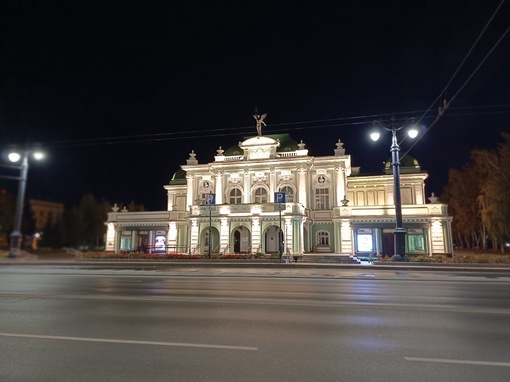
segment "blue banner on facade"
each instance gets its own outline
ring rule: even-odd
[[[205,204],[208,205],[214,205],[215,203],[215,194],[211,193],[205,195]]]

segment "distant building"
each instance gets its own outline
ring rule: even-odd
[[[64,212],[64,204],[62,203],[53,202],[42,200],[30,199],[29,202],[30,206],[30,210],[34,221],[35,227],[36,232],[41,232],[49,224],[47,223],[54,224],[60,220],[61,220]]]
[[[108,214],[106,250],[115,252],[142,249],[154,252],[163,251],[185,253],[278,253],[282,242],[284,252],[295,255],[312,252],[358,255],[380,254],[392,255],[394,251],[395,210],[393,203],[394,186],[391,165],[387,163],[385,170],[376,175],[362,175],[358,168],[351,167],[351,156],[347,155],[341,141],[332,143],[332,156],[310,157],[304,142],[297,143],[289,134],[262,135],[257,128],[258,135],[247,138],[234,147],[224,150],[220,147],[211,163],[199,163],[193,151],[165,188],[168,196],[168,211],[142,212],[119,211],[117,207]],[[401,164],[401,189],[403,224],[406,231],[406,253],[412,255],[452,254],[451,220],[446,207],[431,196],[429,204],[425,195],[425,181],[427,177],[414,158],[407,156]]]
[[[62,219],[64,211],[64,204],[62,203],[53,202],[42,200],[30,199],[29,201],[31,214],[33,219],[35,232],[31,235],[27,237],[26,242],[34,250],[38,249],[38,243],[42,238],[41,233],[47,228],[48,224],[54,224]]]

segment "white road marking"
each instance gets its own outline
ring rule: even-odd
[[[128,340],[97,338],[80,337],[58,336],[43,335],[31,334],[9,333],[0,332],[0,336],[39,339],[61,340],[76,341],[110,343],[130,344],[139,345],[148,345],[182,347],[206,348],[215,349],[235,350],[254,351],[258,351],[257,347],[223,345],[208,344],[188,343],[171,342],[149,341]]]
[[[461,364],[474,365],[491,366],[495,366],[510,367],[510,362],[493,362],[487,361],[465,360],[446,359],[432,358],[408,357],[404,357],[405,360],[415,362],[423,362],[440,363]]]

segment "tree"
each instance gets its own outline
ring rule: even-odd
[[[63,216],[64,228],[64,233],[65,243],[67,246],[74,247],[80,246],[83,240],[84,232],[83,216],[81,212],[76,206],[65,212]]]
[[[510,178],[509,174],[510,168],[510,134],[503,133],[504,143],[499,145],[498,150],[474,150],[472,154],[473,159],[477,165],[485,171],[488,175],[482,187],[478,200],[481,210],[481,218],[487,228],[489,236],[495,249],[499,245],[504,251],[504,244],[510,236],[510,192]]]
[[[470,248],[474,246],[485,248],[486,238],[485,228],[482,221],[478,201],[481,187],[484,181],[484,175],[480,168],[473,164],[468,164],[461,170],[451,169],[449,172],[449,180],[444,192],[441,196],[441,200],[449,205],[449,210],[454,218],[452,226],[453,234],[457,239],[457,243],[462,247]]]
[[[98,203],[92,194],[86,194],[81,199],[79,205],[79,210],[82,216],[83,222],[83,245],[87,245],[89,247],[96,247],[100,245],[103,239],[106,229],[104,224],[107,219],[107,212],[109,209],[109,204],[106,202]]]
[[[6,241],[8,236],[12,232],[14,223],[15,205],[14,199],[11,194],[6,191],[8,190],[2,189],[0,192],[0,233],[2,236],[3,240],[0,241]]]
[[[144,205],[142,204],[136,204],[133,200],[127,205],[126,209],[130,212],[138,212],[145,211]]]
[[[40,245],[41,247],[56,248],[62,247],[65,243],[64,232],[64,225],[62,220],[55,222],[48,220],[43,230]]]
[[[450,211],[454,218],[452,228],[454,235],[461,246],[477,245],[486,250],[488,238],[492,243],[493,248],[499,247],[504,251],[504,243],[508,241],[510,236],[510,133],[501,133],[505,141],[498,146],[497,150],[488,150],[476,149],[471,152],[472,162],[460,170],[450,170],[448,183],[440,199],[449,205]]]

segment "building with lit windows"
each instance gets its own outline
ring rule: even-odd
[[[219,147],[212,161],[199,164],[194,151],[166,185],[168,204],[167,211],[131,212],[115,208],[108,214],[106,250],[118,252],[143,249],[155,253],[171,252],[193,254],[207,254],[252,253],[301,255],[307,253],[325,253],[357,256],[392,255],[394,250],[395,209],[393,202],[394,185],[391,164],[387,163],[384,171],[376,175],[361,175],[359,168],[351,167],[351,156],[347,155],[341,141],[332,142],[331,156],[309,156],[305,143],[294,141],[289,134],[263,135],[257,120],[257,134],[226,150]],[[438,202],[434,196],[425,198],[425,181],[427,177],[414,158],[407,156],[400,166],[403,226],[406,230],[406,254],[411,255],[452,254],[451,219],[447,212],[447,206]]]

